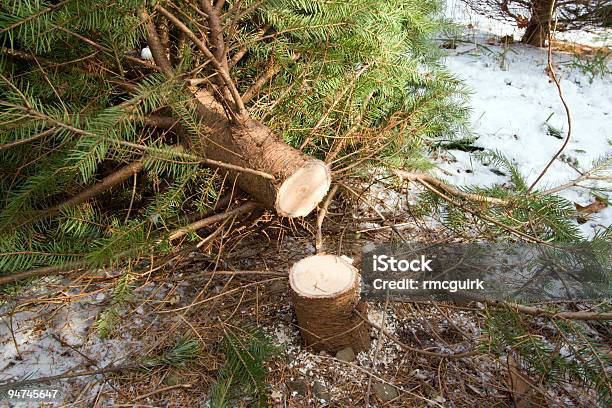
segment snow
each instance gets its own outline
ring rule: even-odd
[[[141,50],[141,58],[145,60],[153,61],[153,57],[150,48],[147,46]]]
[[[447,15],[459,23],[471,26],[466,35],[468,41],[457,43],[457,48],[448,52],[445,63],[449,70],[464,80],[471,89],[472,129],[477,139],[474,146],[500,151],[515,164],[531,185],[564,142],[549,134],[547,123],[560,131],[562,136],[566,137],[568,126],[565,112],[556,87],[545,71],[547,64],[547,50],[516,43],[509,45],[507,49],[500,45],[491,45],[486,42],[494,36],[511,34],[518,40],[521,34],[520,30],[507,23],[495,21],[471,12],[462,2],[449,0],[447,4]],[[564,184],[579,177],[581,173],[590,170],[593,162],[612,155],[612,80],[609,76],[593,78],[568,64],[573,58],[571,54],[554,52],[555,71],[560,79],[564,97],[570,108],[573,128],[570,143],[535,188],[542,191]],[[509,177],[493,173],[490,168],[476,159],[473,153],[450,149],[437,158],[438,168],[437,175],[455,185],[489,186],[506,183]],[[580,226],[585,238],[592,238],[596,232],[612,224],[612,207],[607,207]],[[579,205],[589,205],[596,198],[588,188],[569,188],[557,194]],[[580,183],[587,186],[600,188],[599,194],[610,199],[609,191],[612,187],[610,180],[599,180]],[[574,41],[598,45],[596,36],[578,31],[570,35]],[[609,170],[604,176],[612,175]]]
[[[476,13],[472,10],[461,0],[446,0],[446,15],[455,22],[464,26],[470,26],[477,30],[498,36],[513,35],[515,39],[520,38],[525,30],[517,28],[516,25],[509,21],[498,21]],[[589,32],[581,30],[557,33],[556,39],[597,47],[609,45],[610,32],[602,29],[593,29]]]
[[[109,339],[101,339],[93,326],[95,320],[108,306],[107,300],[113,289],[109,287],[88,293],[81,292],[77,287],[62,291],[60,295],[73,299],[62,302],[25,302],[25,306],[17,307],[18,299],[0,304],[0,384],[8,382],[58,375],[65,373],[99,369],[104,367],[129,363],[135,351],[142,347],[142,342],[133,336],[130,330],[117,330],[117,335]],[[94,398],[109,380],[103,374],[53,382],[49,384],[41,384],[39,388],[59,389],[58,399],[51,406],[56,406],[63,400],[74,400],[76,395],[85,400]],[[21,295],[31,299],[53,298],[59,295],[53,288],[70,284],[69,278],[44,277],[25,290]],[[18,407],[35,407],[40,405],[36,402],[18,402]],[[141,327],[143,323],[138,324],[137,319],[131,319],[127,324],[132,328]]]

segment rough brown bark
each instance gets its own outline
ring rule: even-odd
[[[315,255],[297,262],[292,268],[289,274],[293,305],[295,311],[302,336],[306,344],[316,350],[324,350],[330,352],[335,352],[349,346],[356,352],[368,349],[370,342],[370,330],[368,325],[364,323],[358,313],[366,315],[366,304],[360,301],[360,279],[356,268],[349,264],[341,258],[333,255]],[[323,290],[317,290],[317,284],[324,286],[324,281],[347,273],[351,275],[348,285],[337,292],[327,293]],[[312,280],[308,285],[304,284],[305,279]]]
[[[548,38],[549,32],[549,26],[548,24],[550,15],[550,11],[553,1],[554,0],[533,0],[531,8],[531,16],[521,41],[523,43],[539,47],[544,47]]]
[[[307,156],[287,144],[262,123],[250,117],[231,77],[225,53],[225,47],[219,19],[219,10],[205,0],[199,3],[207,17],[210,31],[208,38],[213,50],[173,13],[158,4],[154,9],[163,15],[197,47],[210,62],[215,73],[209,89],[190,88],[196,97],[195,106],[201,125],[201,137],[199,146],[190,146],[202,153],[211,164],[225,169],[232,166],[228,172],[242,190],[249,194],[265,207],[273,209],[281,216],[296,217],[308,215],[324,197],[331,183],[330,169],[324,162]],[[168,78],[174,78],[173,69],[161,46],[159,36],[147,13],[143,11],[142,18],[146,26],[149,45],[156,63]]]
[[[321,161],[313,158],[288,145],[263,124],[249,117],[243,117],[238,120],[229,120],[223,112],[223,108],[208,91],[201,90],[195,93],[199,101],[207,110],[203,119],[201,144],[199,148],[207,158],[247,168],[255,169],[275,176],[275,180],[266,179],[253,174],[230,171],[230,176],[236,179],[238,186],[267,208],[274,209],[279,215],[293,217],[308,215],[324,197],[332,180],[328,166]],[[304,176],[299,175],[306,172]]]

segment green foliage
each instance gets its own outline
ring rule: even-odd
[[[488,188],[476,187],[461,187],[460,191],[506,200],[510,205],[504,206],[476,203],[456,198],[463,208],[449,202],[438,195],[428,191],[421,195],[421,211],[426,214],[439,214],[445,225],[461,234],[474,235],[475,230],[492,240],[512,238],[517,239],[517,235],[512,230],[521,232],[529,236],[546,242],[577,243],[584,241],[576,221],[577,213],[573,203],[557,195],[535,190],[530,192],[527,182],[516,166],[499,152],[489,151],[477,154],[476,157],[492,170],[509,176],[509,180],[502,185],[494,185]],[[610,159],[603,158],[600,164],[595,163],[591,172],[596,175],[610,167]],[[600,243],[610,249],[611,241],[604,234],[600,238]],[[467,207],[472,211],[464,211]],[[497,223],[490,221],[495,219]]]
[[[204,78],[211,73],[200,52],[189,41],[179,45],[175,32],[171,30],[171,51],[177,76],[173,80],[128,58],[136,56],[147,41],[138,10],[149,5],[139,0],[64,0],[7,0],[0,4],[0,275],[78,260],[93,266],[108,265],[153,252],[161,255],[172,248],[162,237],[169,229],[179,227],[185,212],[206,211],[218,196],[222,177],[202,168],[197,157],[176,149],[177,144],[200,144],[200,125],[181,75]],[[333,149],[336,169],[361,161],[426,169],[431,166],[424,158],[423,140],[449,139],[462,129],[467,115],[464,86],[438,63],[441,52],[433,40],[437,32],[454,28],[440,17],[443,3],[437,0],[334,1],[250,0],[240,2],[238,19],[234,2],[225,3],[223,24],[236,27],[224,31],[230,60],[244,47],[246,54],[232,67],[231,74],[243,93],[267,67],[278,66],[278,71],[248,104],[249,111],[295,146],[304,145],[305,152],[323,158]],[[139,160],[145,161],[143,172],[80,205],[49,213],[50,209],[87,189],[123,165]],[[187,134],[159,131],[146,124],[145,118],[153,113],[174,116]],[[180,16],[195,32],[200,15],[191,7],[180,2]]]
[[[612,401],[607,370],[612,362],[605,343],[592,329],[587,329],[586,323],[575,322],[568,320],[552,320],[549,326],[539,319],[524,315],[509,308],[488,310],[485,329],[489,339],[480,344],[483,349],[501,356],[510,353],[517,353],[522,369],[532,377],[549,384],[563,385],[573,380],[596,390],[602,406],[609,406]],[[610,304],[599,305],[601,311],[610,310]]]
[[[610,69],[608,67],[608,59],[610,56],[611,52],[604,49],[602,50],[597,50],[593,55],[589,56],[582,55],[578,53],[574,53],[572,60],[566,63],[571,67],[578,70],[585,75],[589,75],[589,83],[591,84],[596,77],[604,78],[611,73]]]
[[[210,396],[210,406],[214,408],[234,407],[233,401],[246,393],[252,397],[252,405],[256,407],[266,406],[266,379],[267,371],[264,364],[277,350],[269,337],[259,329],[234,331],[227,328],[223,343],[225,351],[225,363],[218,374],[217,383],[213,386]]]
[[[200,354],[200,346],[199,341],[186,335],[185,335],[178,339],[176,343],[172,346],[163,351],[160,355],[152,356],[148,356],[142,359],[141,363],[145,368],[149,369],[160,366],[181,367],[198,358]]]
[[[355,152],[368,155],[375,149],[381,159],[408,150],[418,151],[423,147],[416,142],[425,137],[438,137],[455,134],[465,122],[467,110],[463,103],[466,92],[460,82],[436,62],[441,52],[432,39],[436,33],[449,25],[439,18],[441,3],[437,1],[304,1],[276,0],[264,2],[252,17],[261,19],[283,34],[275,37],[275,41],[250,42],[248,57],[239,63],[235,72],[241,86],[245,88],[261,67],[265,67],[271,58],[280,68],[280,72],[252,104],[252,111],[268,119],[268,124],[284,136],[285,140],[297,147],[305,143],[309,153],[323,157],[337,138],[348,138],[338,157],[352,155],[350,160],[355,160]],[[253,38],[253,33],[244,31],[245,38]],[[300,57],[294,63],[289,57],[296,54]]]

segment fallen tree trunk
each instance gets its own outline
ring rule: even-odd
[[[210,77],[211,88],[198,90],[193,84],[189,87],[197,99],[195,107],[201,121],[201,136],[199,146],[192,146],[208,159],[243,168],[255,170],[274,176],[274,180],[249,172],[231,169],[228,173],[241,189],[249,194],[265,207],[275,210],[278,215],[289,217],[307,216],[326,195],[331,183],[330,168],[323,162],[305,155],[287,144],[262,123],[250,117],[229,71],[229,67],[225,53],[226,45],[219,27],[219,11],[207,2],[201,2],[210,27],[209,44],[201,40],[190,28],[171,12],[158,4],[154,9],[163,15],[194,44],[210,63],[215,74]],[[141,14],[146,27],[149,46],[155,63],[169,79],[175,76],[174,70],[161,44],[159,35],[147,12],[143,10]],[[217,101],[211,89],[215,90],[220,97]],[[208,48],[212,43],[213,49]]]
[[[365,315],[366,309],[365,303],[360,302],[360,278],[357,269],[341,258],[333,255],[314,255],[301,260],[294,264],[289,273],[289,280],[291,288],[293,304],[302,336],[307,345],[317,350],[324,350],[330,352],[335,352],[349,346],[356,352],[368,349],[370,341],[369,326],[365,324],[357,312]]]
[[[228,119],[221,104],[206,90],[199,90],[194,94],[206,111],[201,113],[202,121],[201,145],[195,147],[203,152],[205,157],[245,168],[253,169],[273,175],[276,179],[272,180],[254,174],[232,170],[228,171],[232,179],[236,179],[237,185],[264,206],[275,211],[281,216],[296,217],[308,215],[326,195],[331,183],[331,175],[328,165],[322,161],[313,158],[288,145],[263,124],[247,116],[237,117],[232,120]]]

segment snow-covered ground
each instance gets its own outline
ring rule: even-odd
[[[461,1],[447,0],[447,15],[467,28],[461,42],[456,43],[458,48],[449,50],[445,65],[471,88],[472,130],[478,138],[473,145],[490,150],[498,150],[516,164],[529,183],[535,180],[564,142],[550,135],[547,123],[560,131],[564,138],[568,132],[567,118],[556,87],[546,72],[547,62],[547,50],[516,43],[508,46],[490,45],[492,38],[510,34],[518,41],[522,31],[510,25],[479,16],[472,12]],[[553,53],[553,59],[556,72],[561,81],[564,96],[570,108],[573,128],[570,143],[537,185],[537,190],[544,190],[564,184],[579,177],[581,172],[590,171],[593,162],[607,157],[612,160],[612,80],[610,76],[593,78],[568,64],[574,56],[567,53]],[[488,186],[505,182],[508,178],[495,173],[474,158],[472,153],[456,150],[451,150],[438,159],[439,167],[438,175],[454,184]],[[595,232],[612,224],[612,206],[608,206],[580,227],[586,238],[592,237]],[[569,188],[557,194],[579,205],[586,205],[596,201],[592,190],[581,188]],[[602,198],[612,199],[612,165],[608,165],[607,180],[588,181],[581,185],[601,188],[598,193]],[[598,46],[595,36],[579,32],[566,35],[571,40]]]

